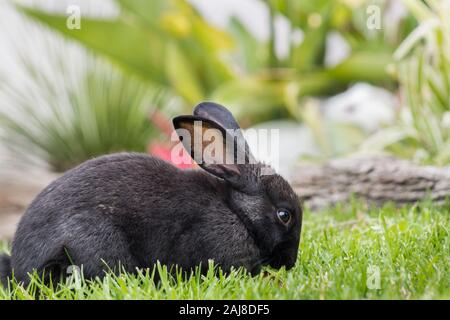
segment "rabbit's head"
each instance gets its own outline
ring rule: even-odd
[[[286,180],[276,173],[267,165],[257,162],[251,153],[237,122],[229,111],[222,106],[209,102],[205,102],[198,105],[194,110],[193,115],[179,116],[173,119],[174,126],[184,146],[201,168],[226,182],[226,199],[231,210],[238,215],[259,248],[260,265],[269,265],[275,268],[280,268],[284,266],[288,269],[293,267],[296,261],[299,243],[302,220],[302,212],[298,198]]]

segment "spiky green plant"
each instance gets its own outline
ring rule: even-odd
[[[82,50],[80,54],[71,55],[64,42],[50,41],[44,37],[43,41],[48,41],[49,48],[45,53],[45,63],[39,61],[44,57],[33,58],[23,50],[19,50],[24,80],[20,82],[0,80],[0,127],[2,131],[2,143],[10,149],[30,159],[38,159],[46,161],[54,171],[63,171],[97,155],[120,151],[145,151],[150,138],[157,133],[148,120],[148,115],[151,110],[164,104],[165,95],[164,91],[153,89],[135,77],[126,76],[107,62],[88,54]],[[63,56],[62,51],[70,54]]]
[[[367,141],[363,147],[367,149],[382,149],[404,157],[415,158],[421,162],[445,165],[450,163],[450,25],[449,21],[450,11],[450,5],[443,1],[421,1],[409,0],[404,2],[419,22],[418,28],[409,35],[395,53],[398,74],[402,92],[405,99],[399,124],[381,131]]]

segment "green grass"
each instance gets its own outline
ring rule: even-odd
[[[399,209],[390,206],[370,210],[355,204],[348,209],[338,208],[317,214],[305,213],[299,258],[294,269],[287,271],[266,269],[264,275],[252,277],[239,270],[226,277],[211,266],[206,276],[194,274],[184,281],[179,273],[176,277],[169,276],[165,267],[158,266],[158,271],[161,275],[161,281],[156,285],[151,275],[147,270],[137,275],[123,274],[117,277],[109,273],[103,280],[86,281],[75,276],[58,285],[55,290],[45,287],[35,276],[27,289],[14,283],[9,289],[0,289],[0,299],[32,299],[37,296],[42,299],[446,299],[450,298],[450,239],[449,235],[450,217],[450,206],[438,208],[428,204]],[[380,289],[367,288],[367,279],[371,284],[371,270],[378,269],[380,273]],[[1,244],[0,249],[7,250],[7,245]]]

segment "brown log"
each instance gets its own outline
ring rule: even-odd
[[[407,161],[384,156],[376,157],[362,157],[333,160],[324,165],[298,165],[291,181],[294,189],[307,206],[314,210],[335,205],[336,203],[349,201],[353,195],[371,204],[382,205],[387,202],[392,202],[398,205],[414,203],[430,198],[434,203],[443,203],[446,199],[450,199],[450,167],[419,166]]]

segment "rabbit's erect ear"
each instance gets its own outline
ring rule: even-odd
[[[216,103],[210,102],[202,102],[195,107],[193,112],[194,116],[196,116],[213,121],[222,127],[222,128],[232,130],[237,142],[237,151],[245,156],[246,163],[255,163],[256,161],[250,150],[248,145],[243,135],[240,127],[236,120],[230,111],[223,106]]]
[[[211,120],[197,116],[192,116],[188,115],[175,117],[173,120],[174,127],[184,147],[194,160],[205,170],[213,174],[234,184],[239,182],[241,173],[239,169],[239,154],[236,148],[237,143],[235,137],[227,132],[225,128]]]

